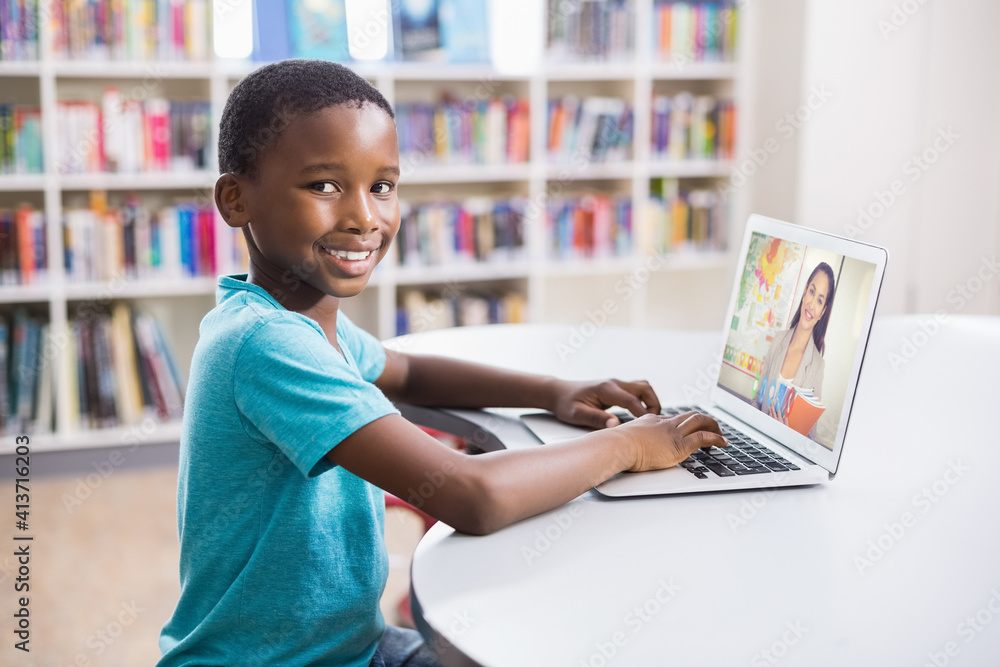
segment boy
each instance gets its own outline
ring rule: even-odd
[[[564,503],[620,471],[669,467],[700,447],[725,444],[713,419],[693,413],[670,419],[660,415],[657,397],[646,382],[573,383],[440,358],[390,353],[338,311],[339,300],[361,292],[398,231],[398,149],[392,109],[376,89],[344,67],[329,62],[296,60],[265,66],[245,77],[231,93],[221,119],[216,204],[228,225],[243,228],[250,253],[249,274],[220,277],[216,307],[204,318],[192,363],[181,443],[178,498],[181,596],[161,635],[162,665],[420,665],[419,635],[385,627],[378,604],[387,573],[382,488],[402,497],[431,471],[447,471],[445,482],[422,509],[461,531],[481,535]],[[453,452],[402,418],[389,400],[451,407],[541,407],[565,420],[598,428],[618,424],[603,408],[618,404],[643,417],[620,427],[595,432],[571,442],[525,451],[503,451],[472,457]]]

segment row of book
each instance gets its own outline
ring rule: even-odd
[[[148,416],[163,422],[181,419],[184,382],[169,346],[157,321],[149,315],[133,310],[124,302],[114,302],[110,312],[76,317],[69,323],[70,329],[66,351],[69,371],[67,379],[70,397],[70,428],[101,428],[136,424]]]
[[[83,173],[110,172],[133,173],[147,171],[186,171],[205,168],[209,161],[209,130],[212,121],[209,102],[174,102],[159,98],[142,101],[133,98],[124,99],[116,88],[105,90],[101,105],[82,101],[60,101],[57,106],[57,170],[61,173]]]
[[[209,58],[209,27],[211,23],[212,2],[205,0],[52,0],[49,6],[50,20],[53,36],[53,52],[57,58],[97,60],[179,60],[202,61]]]
[[[549,58],[554,61],[599,60],[619,60],[629,58],[634,52],[634,10],[632,0],[578,0],[572,3],[565,0],[548,0],[548,20],[547,45]]]
[[[30,316],[25,309],[19,308],[11,314],[0,314],[0,432],[4,435],[30,433],[37,431],[51,431],[53,418],[53,382],[51,367],[56,350],[49,339],[49,326],[40,319]]]
[[[23,205],[14,210],[0,210],[0,284],[7,285],[21,284],[28,285],[46,282],[47,273],[47,250],[44,214],[29,205]]]
[[[0,174],[37,174],[43,172],[41,117],[40,109],[36,107],[8,104],[1,104],[0,109]]]
[[[653,50],[661,59],[680,65],[692,62],[724,62],[734,60],[738,15],[737,2],[733,0],[716,0],[689,2],[670,0],[657,0],[653,9]]]
[[[726,226],[727,212],[725,203],[715,189],[693,189],[682,192],[677,178],[652,179],[650,191],[651,195],[647,212],[647,222],[650,242],[654,251],[661,252],[724,250],[726,245]]]
[[[654,97],[652,105],[651,131],[652,151],[654,157],[676,160],[696,159],[730,159],[733,155],[735,141],[736,111],[732,101],[705,95],[695,96],[685,91],[672,96],[660,95]]]
[[[370,4],[352,7],[352,26],[348,25],[348,2],[341,0],[302,1],[254,0],[255,22],[253,60],[274,61],[291,57],[314,58],[344,62],[354,59],[433,60],[457,63],[489,63],[489,49],[488,0],[394,0],[381,9]]]
[[[459,326],[471,326],[501,323],[520,323],[526,320],[526,301],[524,295],[517,291],[495,292],[483,292],[467,290],[460,287],[446,286],[437,293],[426,293],[421,290],[410,290],[403,295],[397,310],[396,327],[398,335]]]
[[[551,256],[558,259],[603,258],[630,254],[632,250],[632,200],[626,196],[612,196],[595,193],[581,196],[549,200],[547,208],[547,225]]]
[[[142,204],[138,197],[129,196],[121,207],[107,207],[96,192],[90,208],[66,209],[63,214],[63,227],[66,275],[70,281],[98,281],[148,279],[168,280],[200,276],[215,276],[220,263],[216,249],[218,224],[214,205],[183,203],[154,210]]]
[[[548,154],[553,161],[568,163],[579,157],[595,162],[628,160],[632,153],[633,125],[633,109],[624,99],[612,97],[589,97],[581,99],[574,95],[549,100],[547,121],[548,135]]]
[[[0,60],[35,60],[39,59],[38,10],[38,0],[6,0],[0,3]]]
[[[524,221],[525,201],[522,197],[500,200],[477,197],[455,202],[442,201],[417,203],[400,202],[401,223],[396,242],[400,266],[447,265],[472,262],[511,261],[524,256]]]
[[[526,162],[529,156],[530,119],[528,99],[505,96],[488,100],[445,100],[437,104],[407,103],[396,105],[396,122],[401,160],[405,163],[481,164]]]

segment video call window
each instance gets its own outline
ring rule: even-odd
[[[751,237],[719,375],[720,387],[828,449],[833,449],[845,401],[849,380],[858,350],[867,304],[876,268],[875,264],[757,233]]]

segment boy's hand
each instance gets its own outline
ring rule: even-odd
[[[597,383],[559,381],[556,390],[553,411],[557,418],[568,423],[596,428],[615,427],[619,422],[618,418],[604,410],[615,405],[625,408],[637,417],[647,414],[659,414],[661,406],[655,393],[647,381],[626,382],[613,379]]]
[[[635,453],[634,464],[627,470],[634,472],[667,468],[678,464],[699,448],[715,447],[724,447],[729,444],[723,437],[717,422],[709,416],[694,411],[671,417],[660,415],[646,415],[630,422],[616,429],[616,433],[627,435],[633,443]]]

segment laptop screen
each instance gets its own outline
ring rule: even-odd
[[[816,461],[814,442],[830,453],[842,442],[884,266],[884,250],[873,256],[870,246],[787,225],[752,225],[744,242],[717,387],[768,418],[810,441],[805,443],[780,426],[766,429],[781,440],[808,445],[810,458]]]

